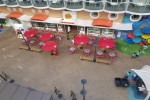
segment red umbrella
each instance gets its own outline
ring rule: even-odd
[[[132,39],[135,37],[133,33],[131,32],[129,32],[129,34],[128,32],[126,36]]]
[[[37,30],[35,29],[31,29],[27,31],[24,33],[24,35],[27,39],[28,38],[34,37],[37,33]]]
[[[75,44],[79,44],[79,45],[88,43],[88,42],[90,39],[85,35],[77,35],[76,37],[75,35],[74,42]]]
[[[56,42],[52,41],[47,41],[49,42],[45,42],[42,47],[43,50],[46,51],[51,51],[57,48],[58,44]]]
[[[115,45],[115,41],[113,39],[109,38],[100,38],[102,39],[98,40],[98,46],[102,47],[103,48],[113,48]]]
[[[51,32],[47,32],[40,35],[40,40],[43,41],[47,41],[54,37],[54,36]]]

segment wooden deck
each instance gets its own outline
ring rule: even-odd
[[[40,52],[38,53],[42,52],[42,49],[38,47],[34,46],[30,46],[30,51],[36,52]],[[28,50],[28,47],[25,45],[20,45],[19,48],[20,49]]]

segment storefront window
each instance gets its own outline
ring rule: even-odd
[[[35,27],[44,27],[44,23],[40,22],[31,22],[32,26]]]
[[[102,29],[102,36],[105,37],[114,37],[114,30],[110,29]]]
[[[99,28],[87,28],[87,31],[88,35],[99,36],[101,33],[101,29]]]

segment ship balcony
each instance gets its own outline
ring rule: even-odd
[[[5,3],[7,6],[13,6],[11,7],[15,6],[18,6],[18,4],[16,0],[6,0]]]
[[[150,5],[141,5],[130,3],[128,6],[128,7],[127,11],[135,13],[142,13],[140,14],[145,13],[150,13]]]
[[[57,8],[55,9],[60,8],[64,8],[65,7],[64,2],[64,0],[52,0],[48,2],[50,3],[49,4],[50,8]]]
[[[106,2],[105,7],[106,12],[107,11],[114,12],[121,12],[126,11],[126,5],[127,7],[126,3],[114,3]]]
[[[85,3],[85,9],[88,10],[95,10],[100,11],[98,10],[103,10],[103,6],[104,8],[103,2],[100,1],[102,0],[98,0],[94,1],[85,1],[84,5]]]
[[[83,8],[83,1],[77,0],[70,0],[72,1],[67,1],[65,2],[66,6],[66,9],[75,10],[82,10]]]
[[[28,7],[32,6],[32,2],[29,0],[18,0],[19,5],[23,7]]]
[[[48,7],[48,5],[47,0],[33,0],[33,3],[34,7]]]
[[[1,0],[0,1],[0,6],[3,5],[5,5],[5,3]]]

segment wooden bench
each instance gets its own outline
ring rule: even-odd
[[[93,57],[84,56],[80,56],[80,59],[83,60],[92,61],[93,63]]]
[[[41,51],[43,50],[38,47],[34,46],[30,46],[30,50],[34,52],[40,52],[38,53],[43,52]],[[20,49],[28,50],[28,47],[25,45],[20,45],[19,48]]]
[[[110,60],[106,59],[96,59],[96,62],[101,63],[110,64],[112,62]]]

